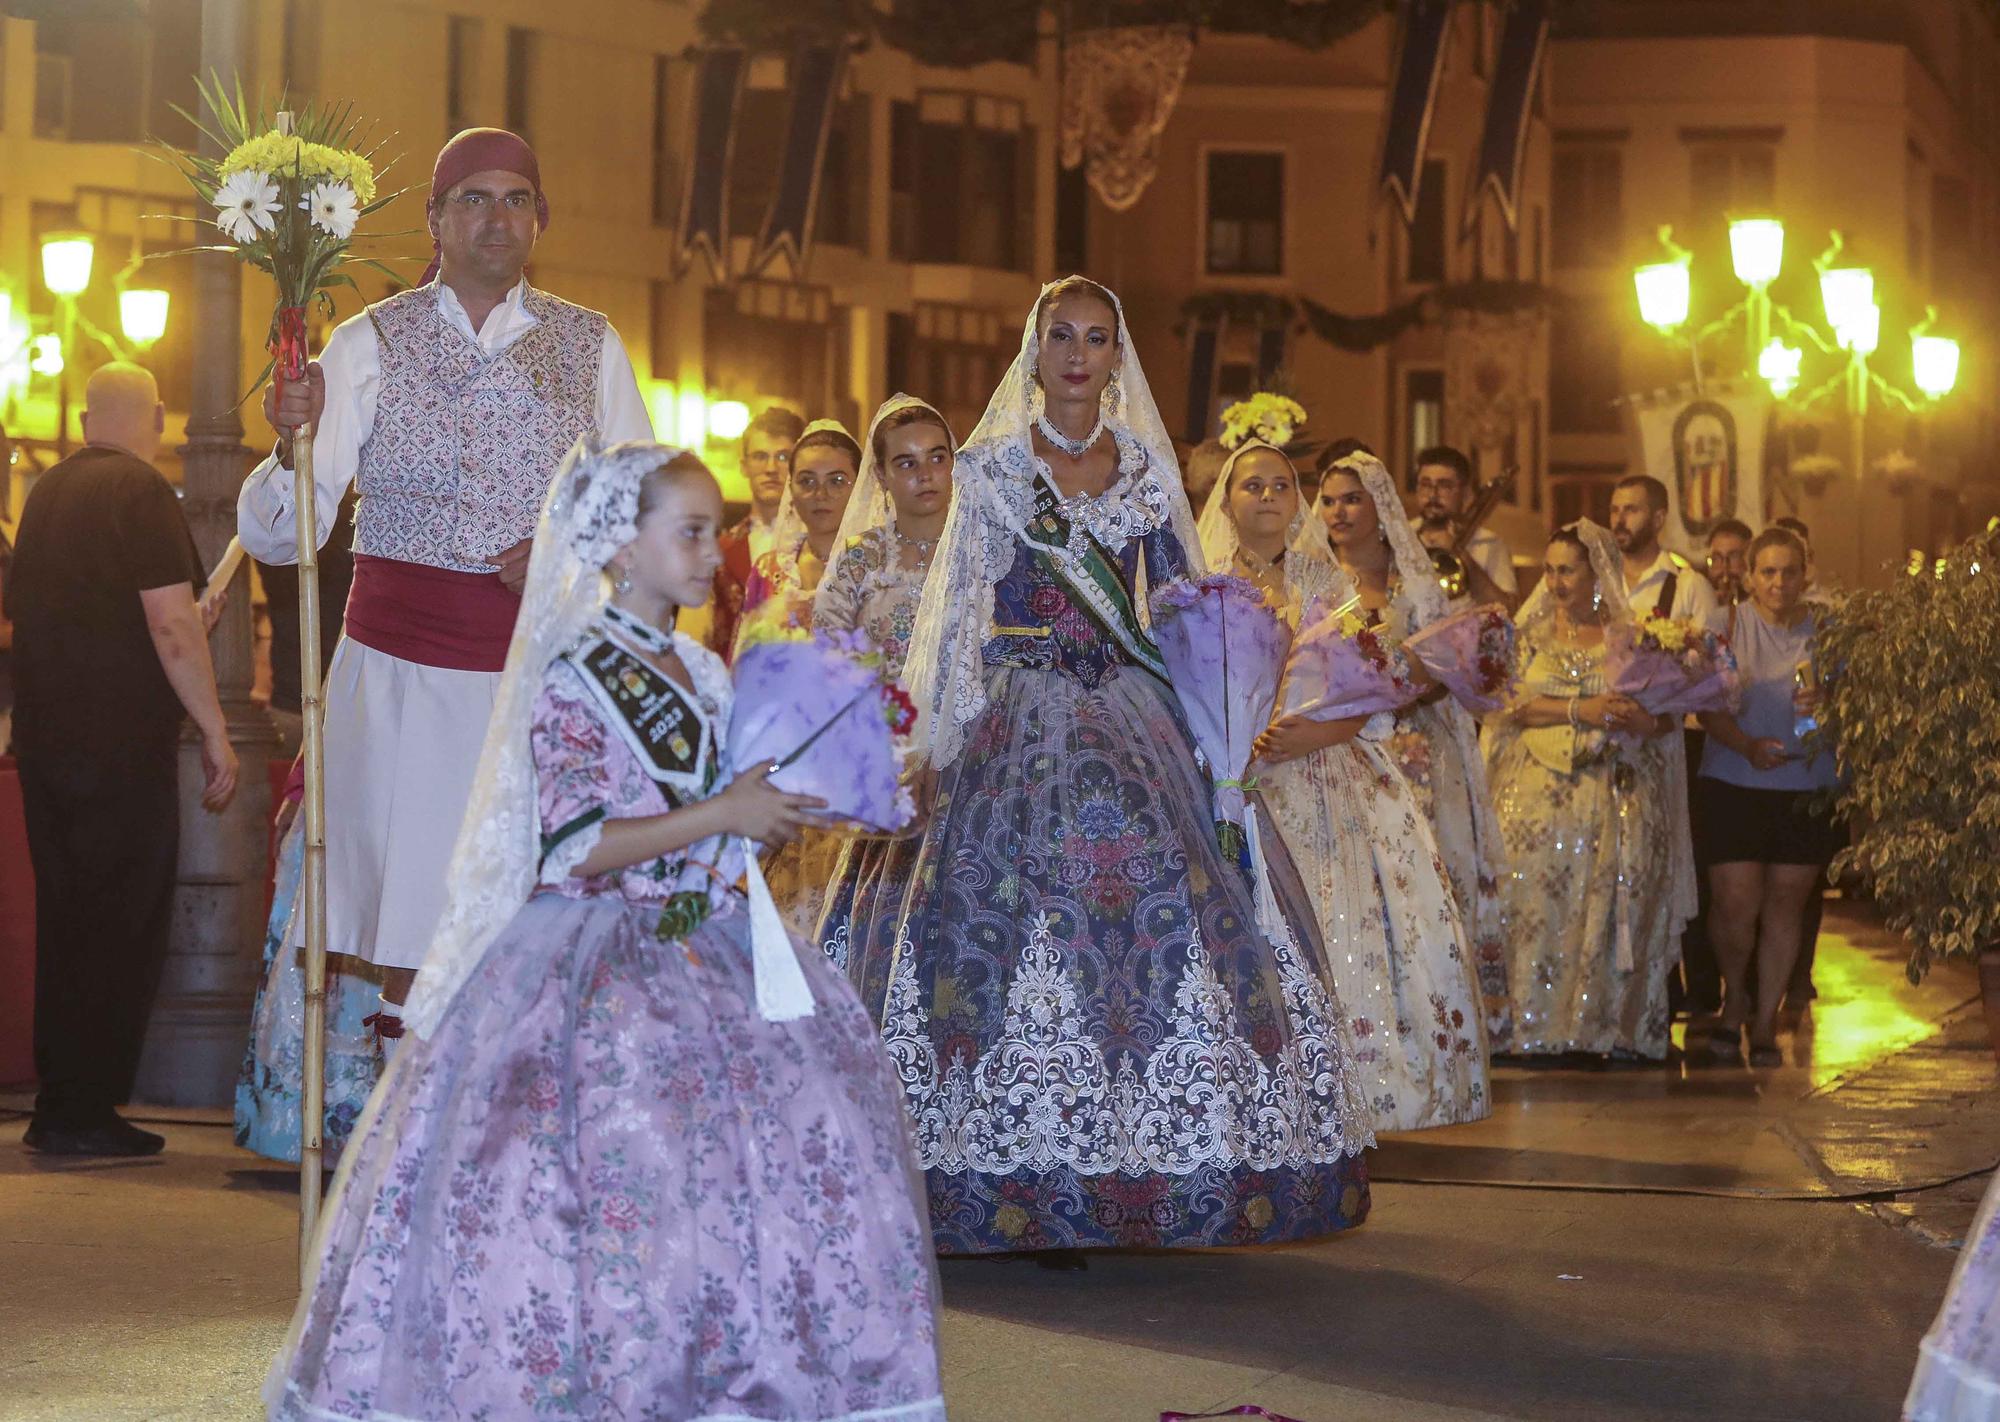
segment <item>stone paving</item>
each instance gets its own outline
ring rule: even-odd
[[[1362,1229],[1320,1244],[1270,1250],[1096,1256],[1086,1274],[1051,1274],[1021,1263],[953,1262],[943,1266],[947,1395],[956,1422],[1152,1422],[1168,1407],[1191,1412],[1255,1403],[1304,1422],[1392,1419],[1754,1419],[1758,1422],[1873,1422],[1892,1417],[2000,1142],[2000,1083],[1966,968],[1942,969],[1917,988],[1902,980],[1899,947],[1862,915],[1832,910],[1822,947],[1820,1004],[1790,1041],[1780,1071],[1502,1069],[1492,1122],[1387,1140],[1376,1156],[1375,1213]],[[0,1419],[254,1419],[257,1382],[288,1321],[295,1267],[293,1176],[232,1147],[219,1115],[169,1114],[169,1153],[146,1163],[41,1162],[18,1147],[18,1128],[0,1123]]]

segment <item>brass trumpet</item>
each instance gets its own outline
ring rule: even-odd
[[[1519,472],[1518,465],[1509,465],[1498,477],[1478,490],[1469,509],[1461,516],[1452,544],[1448,549],[1432,548],[1428,551],[1440,583],[1449,597],[1455,599],[1465,595],[1468,583],[1464,552],[1471,538],[1501,499],[1511,491]]]

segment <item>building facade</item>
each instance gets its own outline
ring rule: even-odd
[[[1517,465],[1519,478],[1490,521],[1526,560],[1539,557],[1542,521],[1547,347],[1544,316],[1536,303],[1490,320],[1467,309],[1481,292],[1530,291],[1544,275],[1550,150],[1539,91],[1529,117],[1515,222],[1490,192],[1475,190],[1475,156],[1491,93],[1503,7],[1476,2],[1457,5],[1448,30],[1412,219],[1378,192],[1377,179],[1396,43],[1395,25],[1387,13],[1338,43],[1317,52],[1258,37],[1205,34],[1196,46],[1180,100],[1160,138],[1157,177],[1134,207],[1118,214],[1093,201],[1083,222],[1082,266],[1120,289],[1164,414],[1177,436],[1214,432],[1219,408],[1265,384],[1278,384],[1307,407],[1314,437],[1362,439],[1409,485],[1416,451],[1435,442],[1461,445],[1474,454],[1484,479]],[[1193,331],[1213,309],[1240,313],[1223,323],[1211,378],[1189,367]],[[1318,308],[1275,331],[1255,318],[1255,297],[1282,298]],[[1076,222],[1058,223],[1074,245]]]
[[[1795,513],[1810,524],[1823,572],[1849,585],[1879,579],[1913,547],[1934,549],[2000,507],[2000,485],[1991,464],[1999,390],[1988,337],[1996,316],[1995,256],[2000,256],[2000,46],[1993,7],[1974,0],[1933,0],[1890,6],[1819,0],[1808,6],[1625,2],[1582,6],[1559,33],[1550,59],[1554,167],[1551,263],[1558,288],[1550,395],[1552,509],[1557,518],[1603,508],[1611,480],[1638,466],[1627,396],[1691,380],[1686,348],[1664,341],[1637,320],[1631,271],[1663,254],[1655,231],[1665,223],[1693,254],[1693,325],[1714,319],[1744,294],[1731,269],[1726,225],[1733,216],[1776,216],[1786,223],[1785,271],[1770,291],[1801,317],[1825,327],[1812,264],[1836,229],[1844,236],[1842,259],[1871,267],[1883,310],[1880,346],[1870,366],[1905,388],[1911,375],[1907,332],[1933,303],[1966,352],[1958,389],[1943,403],[1911,413],[1878,396],[1872,403],[1858,478],[1846,408],[1838,393],[1810,409],[1780,403],[1767,444],[1767,513]],[[1826,358],[1808,351],[1802,395],[1831,370]],[[1706,352],[1725,371],[1743,362],[1726,340]],[[1814,454],[1821,477],[1792,477]]]

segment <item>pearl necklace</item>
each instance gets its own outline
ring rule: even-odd
[[[666,655],[674,652],[674,643],[671,635],[652,626],[625,609],[614,604],[606,604],[604,620],[612,630],[630,637],[645,651],[655,655]]]
[[[920,566],[927,564],[934,550],[936,542],[935,538],[929,540],[914,538],[902,532],[900,528],[894,528],[894,532],[899,544],[917,551]]]
[[[1049,443],[1063,451],[1072,458],[1080,458],[1090,450],[1102,435],[1105,425],[1103,410],[1100,405],[1095,422],[1085,437],[1080,440],[1073,440],[1056,427],[1047,417],[1046,409],[1039,411],[1035,419],[1036,426]]]

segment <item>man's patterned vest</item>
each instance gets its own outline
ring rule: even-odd
[[[428,285],[398,294],[368,308],[378,338],[381,378],[372,433],[361,450],[357,475],[356,552],[462,572],[491,573],[493,555],[533,534],[550,480],[576,438],[595,429],[605,316],[529,288],[522,303],[537,323],[511,346],[491,358],[438,310],[436,289]]]

